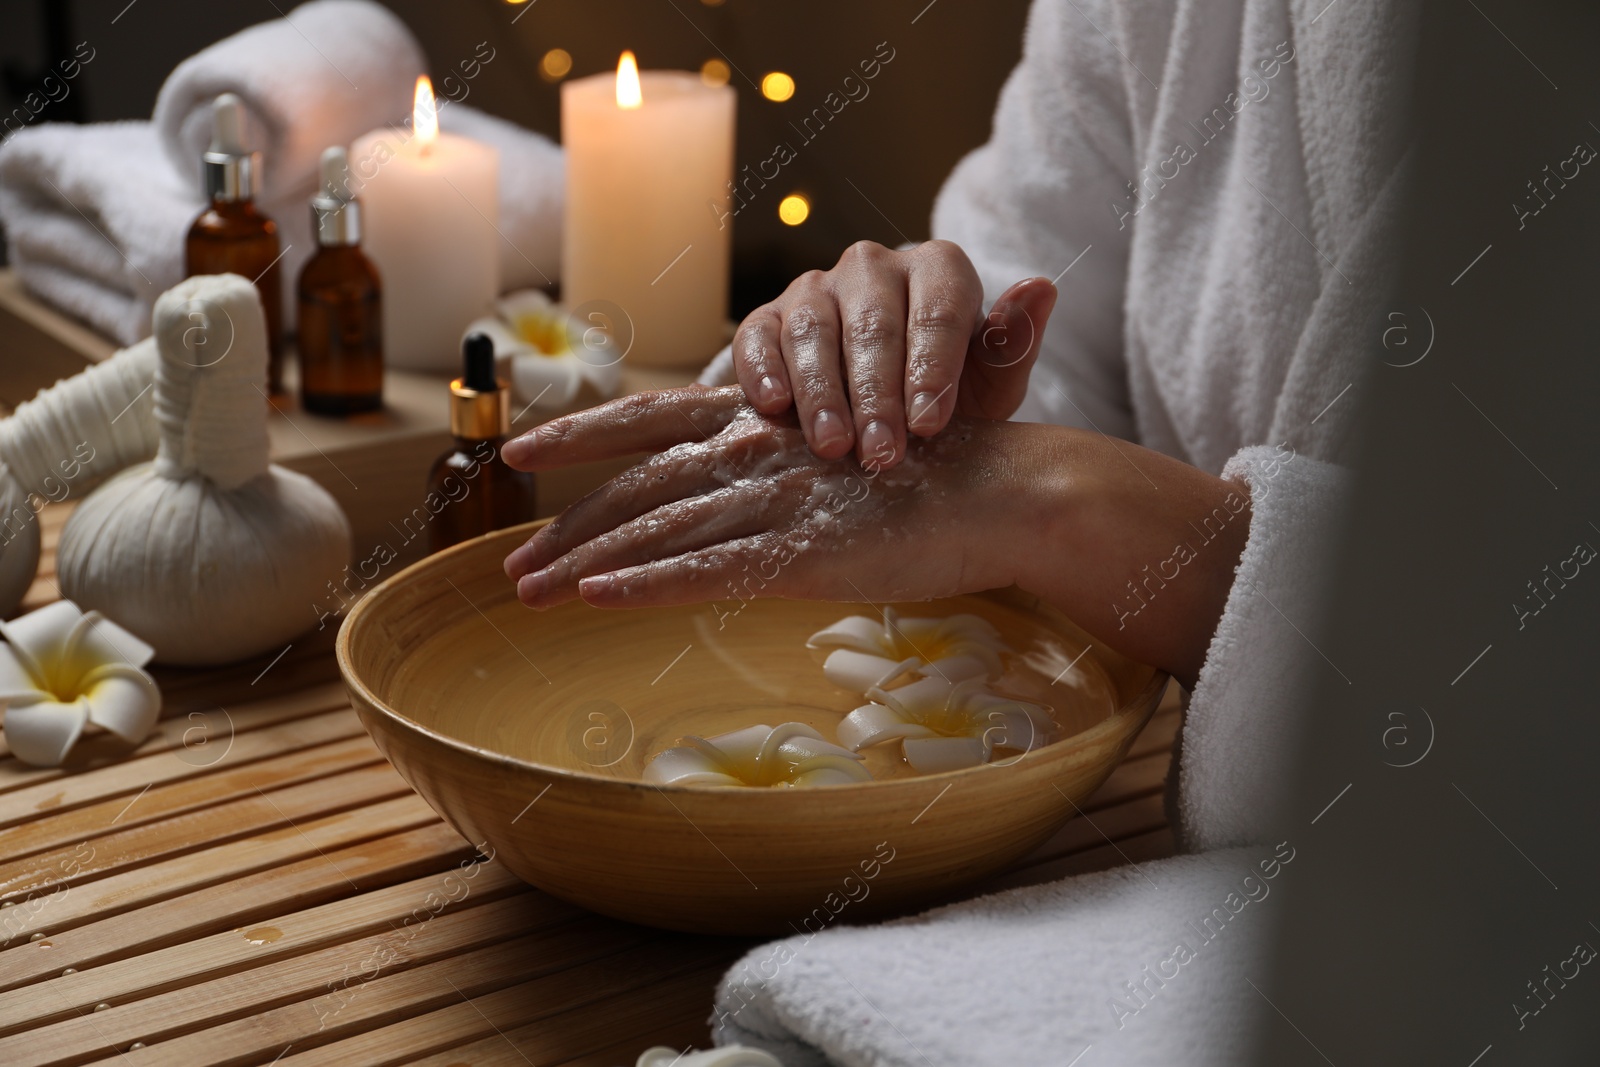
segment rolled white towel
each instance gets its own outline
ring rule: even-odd
[[[369,0],[313,0],[296,8],[288,16],[249,27],[191,56],[176,67],[160,89],[153,116],[166,157],[194,193],[201,191],[201,159],[212,135],[211,105],[216,96],[226,91],[239,95],[246,111],[246,142],[264,153],[264,180],[257,196],[264,202],[304,199],[315,186],[321,152],[330,145],[346,145],[367,130],[401,123],[411,113],[415,80],[426,68],[421,48],[404,24],[384,7]]]
[[[501,282],[503,291],[549,286],[559,275],[565,183],[564,155],[560,147],[539,134],[466,105],[447,101],[438,110],[441,129],[494,146],[499,152],[499,213]]]
[[[0,147],[0,220],[5,226],[10,261],[29,290],[126,345],[148,334],[154,299],[182,279],[184,234],[204,201],[182,184],[161,151],[154,131],[148,122],[119,122],[82,126],[52,122],[19,130]]]

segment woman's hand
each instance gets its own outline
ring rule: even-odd
[[[1008,419],[1020,404],[1057,291],[1043,278],[1026,279],[1007,290],[984,316],[982,287],[968,256],[951,242],[930,241],[901,253],[864,240],[850,247],[832,270],[803,274],[776,300],[748,314],[736,333],[731,352],[740,384],[755,410],[775,417],[793,409],[806,442],[817,456],[834,460],[855,450],[858,460],[891,468],[906,455],[907,434],[931,438],[956,414],[989,419]]]
[[[1101,435],[1067,428],[957,417],[938,438],[912,440],[899,468],[812,454],[792,417],[768,418],[750,408],[738,387],[643,393],[554,420],[504,445],[503,457],[517,469],[540,470],[640,452],[660,452],[574,504],[506,558],[505,567],[525,605],[543,608],[578,597],[598,607],[618,607],[720,601],[725,612],[756,596],[871,602],[921,600],[1018,584],[1061,609],[1092,635],[1118,651],[1169,670],[1192,686],[1227,596],[1249,526],[1247,490],[1165,456]]]
[[[543,608],[578,597],[598,606],[634,606],[773,596],[850,601],[921,599],[1011,584],[1013,576],[1003,557],[983,549],[1007,493],[1007,423],[959,420],[937,440],[915,443],[904,465],[895,470],[814,456],[792,417],[769,419],[750,408],[737,388],[643,394],[554,421],[507,445],[503,453],[514,466],[539,469],[644,449],[665,449],[571,506],[507,559],[506,568],[524,604]]]

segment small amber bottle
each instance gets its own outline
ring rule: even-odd
[[[430,526],[430,551],[436,551],[494,530],[532,520],[535,516],[535,482],[533,474],[514,470],[501,459],[500,448],[510,431],[509,385],[496,377],[493,343],[485,334],[473,332],[463,343],[464,375],[450,384],[450,423],[456,446],[436,460],[428,479],[427,508],[434,513]]]
[[[381,409],[383,402],[383,353],[381,341],[381,283],[375,266],[360,248],[360,203],[350,195],[348,159],[344,148],[336,146],[326,149],[322,157],[322,189],[311,201],[312,224],[318,250],[302,269],[298,282],[298,310],[297,329],[301,404],[304,409],[317,414],[342,415]]]
[[[282,303],[279,265],[280,249],[276,223],[256,208],[254,197],[261,170],[261,154],[245,151],[242,142],[242,104],[236,95],[224,92],[213,103],[213,139],[203,157],[204,188],[211,203],[192,223],[185,242],[185,276],[233,273],[253,281],[262,299],[269,345],[268,383],[274,393],[282,390]]]

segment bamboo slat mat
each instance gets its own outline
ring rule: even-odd
[[[752,941],[668,934],[593,916],[522,884],[475,852],[407,787],[368,739],[337,680],[329,629],[256,661],[217,671],[157,671],[167,702],[159,728],[131,754],[83,746],[68,769],[30,769],[0,745],[0,1064],[369,1065],[628,1065],[648,1045],[704,1046],[717,977]],[[1059,834],[989,888],[1030,883],[1172,853],[1161,796],[1179,715],[1173,690],[1122,766]],[[40,516],[46,553],[24,611],[55,599],[54,548],[68,508],[51,506]]]

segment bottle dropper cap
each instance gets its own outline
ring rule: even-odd
[[[323,150],[320,165],[320,183],[318,192],[310,201],[314,232],[320,246],[347,246],[359,243],[361,234],[359,206],[353,195],[347,152],[342,146],[335,145]]]
[[[261,169],[261,153],[247,151],[242,143],[243,105],[239,97],[232,93],[223,93],[214,100],[212,108],[212,141],[203,156],[203,180],[206,193],[212,200],[239,201],[254,199],[257,177]]]
[[[452,381],[450,417],[452,434],[459,438],[482,440],[504,436],[510,431],[509,387],[496,377],[494,344],[486,334],[476,331],[465,338],[462,345],[463,376]]]

